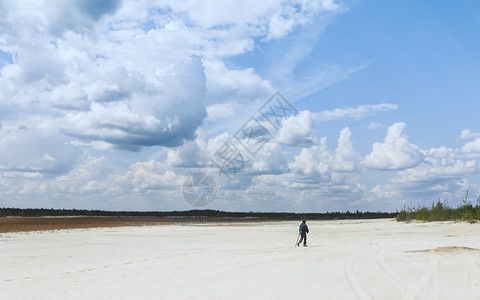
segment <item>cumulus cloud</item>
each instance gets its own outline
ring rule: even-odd
[[[236,112],[240,110],[234,103],[220,103],[218,104],[212,105],[207,107],[207,120],[211,120],[213,121],[221,119],[228,119],[232,118],[236,116]]]
[[[377,205],[390,206],[393,211],[404,204],[413,205],[413,203],[420,204],[429,205],[436,199],[440,199],[447,202],[453,206],[458,204],[465,194],[466,189],[477,195],[480,190],[477,184],[469,182],[469,177],[478,173],[478,163],[474,160],[465,160],[450,158],[444,158],[427,156],[424,162],[417,166],[399,172],[389,179],[387,184],[379,184],[374,186],[365,196],[364,201],[370,201]]]
[[[2,68],[2,76],[0,84],[8,87],[4,93],[13,93],[12,97],[6,97],[15,110],[28,111],[22,107],[33,107],[56,119],[61,118],[62,132],[81,141],[94,144],[109,144],[113,147],[129,150],[138,150],[144,147],[160,145],[167,146],[180,146],[184,141],[193,139],[197,128],[201,125],[206,115],[205,100],[206,91],[205,74],[201,60],[188,53],[188,48],[184,48],[180,51],[173,51],[182,44],[182,37],[173,42],[168,40],[176,35],[172,29],[167,29],[139,35],[126,30],[98,32],[96,39],[87,39],[73,31],[58,39],[44,32],[31,40],[18,39],[11,47],[18,63]],[[93,21],[98,20],[103,11],[89,11],[90,8],[103,9],[101,4],[97,7],[82,2],[82,8],[90,13]],[[114,12],[116,4],[112,3],[104,11]],[[138,55],[141,48],[144,52],[142,55]],[[18,25],[21,30],[26,25]],[[161,35],[163,40],[156,39]],[[121,42],[113,41],[120,38]],[[183,31],[183,27],[176,31]],[[6,35],[13,39],[13,35]]]
[[[351,132],[348,127],[343,129],[340,133],[340,135],[337,148],[335,152],[335,156],[333,162],[334,165],[333,168],[336,171],[349,172],[358,170],[358,168],[361,158],[357,151],[354,148],[353,143],[351,140]]]
[[[168,149],[167,153],[167,157],[166,164],[170,166],[175,167],[193,168],[205,166],[208,164],[207,150],[207,146],[203,141],[199,140],[194,140],[196,141],[189,142],[177,148]]]
[[[387,184],[381,184],[377,185],[369,191],[369,195],[373,198],[365,197],[370,201],[381,200],[383,204],[388,199],[394,205],[399,206],[405,204],[405,199],[410,199],[430,204],[435,198],[440,198],[444,201],[448,201],[452,205],[456,205],[464,194],[467,189],[478,193],[478,186],[470,182],[468,178],[479,173],[479,168],[478,161],[468,158],[469,156],[464,153],[461,148],[450,148],[442,146],[437,148],[432,148],[428,150],[423,150],[424,160],[419,164],[413,167],[401,170],[393,175],[389,180]]]
[[[193,60],[183,65],[179,64],[176,76],[159,77],[159,85],[156,89],[158,93],[143,93],[135,91],[125,99],[111,99],[106,102],[102,96],[99,101],[92,103],[88,111],[72,112],[67,114],[62,123],[62,129],[66,134],[88,142],[93,141],[104,141],[118,148],[129,150],[137,150],[142,147],[159,145],[166,146],[178,146],[194,138],[196,129],[201,125],[206,114],[205,106],[203,101],[205,93],[203,69],[199,60]],[[187,84],[190,88],[184,89]]]
[[[77,157],[81,152],[81,150],[69,144],[67,139],[58,134],[58,132],[49,130],[53,126],[48,119],[47,121],[37,117],[31,117],[12,123],[9,122],[0,129],[0,170],[7,171],[38,172],[53,175],[58,175],[68,172],[74,165]]]
[[[239,148],[240,146],[234,137],[227,133],[223,133],[221,134],[207,140],[207,151],[209,156],[212,156],[226,143],[230,144],[236,148]]]
[[[45,192],[74,194],[85,193],[103,193],[112,186],[107,184],[107,177],[112,171],[109,166],[108,161],[105,157],[96,157],[86,154],[81,160],[77,166],[68,173],[58,177],[51,181],[41,185]]]
[[[478,168],[476,160],[469,160],[465,161],[461,160],[457,160],[451,161],[439,159],[429,159],[428,161],[414,168],[407,169],[399,172],[398,177],[393,181],[398,182],[411,182],[415,181],[428,182],[449,178],[456,178],[458,177],[478,173]]]
[[[296,156],[294,162],[290,163],[289,167],[292,171],[309,176],[313,176],[318,175],[325,180],[337,179],[339,180],[334,180],[340,182],[346,178],[338,173],[350,172],[357,171],[361,160],[360,156],[356,151],[351,140],[351,132],[349,128],[344,128],[340,133],[337,147],[334,152],[328,149],[326,138],[321,138],[320,143],[309,148],[303,148],[300,154]]]
[[[466,154],[480,154],[480,138],[476,138],[476,139],[472,141],[465,144],[462,148],[462,152]]]
[[[338,6],[333,1],[327,0],[316,3],[267,1],[261,4],[248,1],[208,4],[191,1],[170,1],[154,4],[144,1],[135,2],[111,0],[100,3],[93,1],[75,1],[71,3],[38,1],[34,3],[3,2],[2,35],[0,50],[14,58],[12,64],[3,67],[0,80],[2,95],[10,103],[2,103],[2,109],[9,105],[16,110],[28,107],[55,115],[55,119],[61,119],[62,132],[86,144],[136,151],[149,146],[177,146],[192,138],[206,116],[206,105],[214,105],[232,102],[245,103],[267,98],[272,91],[271,83],[259,77],[252,68],[242,69],[227,67],[222,59],[251,50],[257,37],[267,38],[273,34],[277,38],[287,34],[292,26],[304,24],[321,12],[337,10]],[[210,112],[218,118],[218,107],[211,107]],[[279,26],[283,19],[289,26]]]
[[[244,140],[239,140],[227,133],[223,133],[208,140],[204,154],[206,154],[211,162],[211,167],[215,168],[214,172],[220,172],[219,168],[223,162],[229,161],[225,157],[232,159],[233,163],[238,169],[236,176],[242,176],[246,178],[239,178],[240,181],[250,181],[252,175],[265,174],[271,173],[278,174],[288,171],[287,163],[284,157],[283,149],[281,144],[271,142],[263,143],[259,146],[255,144],[256,150],[254,154],[251,149],[247,148],[253,144],[251,144]],[[205,148],[202,144],[202,150]]]
[[[480,133],[471,131],[472,130],[465,129],[467,130],[462,130],[460,137],[460,139],[465,140],[471,140],[462,146],[462,147],[457,151],[466,157],[473,158],[479,157],[480,155]]]
[[[100,2],[89,0],[84,1],[78,0],[66,2],[53,0],[55,1],[37,1],[33,2],[11,1],[5,1],[1,4],[3,5],[5,31],[14,31],[28,26],[34,31],[30,33],[41,33],[45,30],[55,36],[60,36],[67,31],[85,32],[87,30],[91,30],[94,25],[103,15],[115,13],[119,8],[121,4],[122,0],[108,0]]]
[[[424,150],[423,152],[425,156],[427,161],[433,159],[439,159],[452,161],[453,160],[459,156],[459,152],[457,148],[450,148],[443,146],[436,148],[432,148],[428,150]]]
[[[266,202],[269,210],[284,210],[298,211],[304,208],[308,210],[313,209],[322,211],[329,210],[345,210],[345,207],[351,207],[351,196],[357,199],[362,198],[367,189],[364,185],[357,183],[349,178],[341,182],[321,181],[306,177],[302,177],[292,173],[285,173],[281,174],[268,174],[256,176],[253,180],[246,193],[242,196],[250,202],[256,201],[255,206],[261,205]],[[288,198],[288,202],[282,203],[277,199]]]
[[[369,168],[385,170],[399,170],[409,168],[416,166],[423,161],[424,155],[417,146],[411,143],[403,132],[405,128],[405,123],[399,122],[401,123],[396,123],[389,127],[387,134],[383,143],[377,142],[373,144],[373,149],[371,153],[365,157],[364,162],[365,166]]]
[[[460,138],[463,139],[480,138],[480,133],[476,132],[472,132],[471,130],[465,129],[467,130],[462,130]]]
[[[268,99],[274,91],[270,82],[259,77],[252,68],[242,69],[228,69],[223,62],[218,60],[205,60],[204,62],[207,81],[207,103],[212,104],[229,102],[246,103],[253,103],[260,100]]]
[[[313,145],[313,140],[312,136],[314,125],[312,114],[307,110],[299,112],[298,114],[283,119],[276,141],[280,143],[292,146],[309,146]]]
[[[363,172],[360,156],[353,145],[349,127],[341,130],[336,148],[328,149],[326,139],[314,138],[314,121],[326,121],[347,118],[360,119],[375,113],[395,110],[399,105],[385,103],[332,110],[315,114],[305,111],[283,120],[276,137],[251,154],[229,133],[218,135],[218,128],[201,129],[206,119],[211,124],[218,120],[230,122],[235,116],[270,98],[275,85],[287,91],[289,100],[294,100],[342,79],[368,65],[349,67],[328,66],[298,79],[295,69],[312,48],[319,35],[334,14],[340,13],[342,6],[332,0],[312,1],[223,1],[218,2],[174,1],[151,2],[147,1],[73,1],[68,3],[57,0],[28,2],[2,1],[0,15],[0,190],[11,199],[48,194],[57,199],[76,196],[120,204],[106,207],[137,208],[146,199],[174,199],[183,203],[179,189],[189,172],[212,169],[209,159],[228,141],[244,155],[245,163],[243,170],[218,192],[218,202],[223,194],[226,209],[231,208],[230,198],[250,201],[252,209],[256,208],[254,200],[261,199],[265,209],[284,209],[288,197],[291,210],[299,207],[324,209],[325,199],[332,199],[329,207],[338,207],[349,197],[361,198],[368,189],[359,182],[358,172]],[[377,143],[372,153],[365,159],[367,167],[379,169],[401,169],[413,166],[423,155],[405,136],[401,125],[393,125],[383,143]],[[274,66],[266,72],[278,73],[278,77],[250,68],[240,68],[234,65],[235,56],[251,51],[273,40],[280,45],[292,44],[284,53],[275,57]],[[459,149],[446,164],[436,166],[439,172],[455,174],[455,170],[477,168],[469,160],[457,162]],[[306,28],[294,43],[283,38],[302,27]],[[427,155],[446,156],[449,151],[440,148]],[[414,181],[416,174],[402,173],[406,181]],[[176,203],[169,206],[158,205],[159,209],[176,209],[180,206]],[[476,147],[466,144],[464,151],[474,151]],[[417,172],[433,166],[419,164]],[[154,151],[161,157],[152,160],[149,154]],[[478,138],[468,131],[464,136]],[[242,202],[233,207],[243,210]],[[140,152],[125,153],[117,149]],[[203,129],[207,136],[198,137]]]
[[[167,169],[159,162],[153,160],[146,162],[138,162],[131,165],[129,171],[116,180],[121,184],[122,189],[126,192],[133,192],[137,193],[140,192],[145,193],[152,190],[165,189],[177,189],[181,186],[183,177],[177,177],[176,173],[173,170]]]
[[[43,195],[45,201],[51,201],[59,198],[63,201],[68,200],[79,195],[90,195],[105,196],[112,193],[116,186],[109,181],[112,171],[109,165],[108,159],[104,157],[95,157],[84,152],[77,159],[77,164],[68,171],[55,177],[50,177],[42,176],[42,173],[38,173],[39,176],[32,177],[25,181],[21,188],[17,192],[19,196]],[[45,155],[46,159],[52,160],[55,158]],[[16,175],[21,177],[21,174]]]
[[[309,148],[303,148],[298,156],[295,156],[294,162],[290,163],[289,167],[292,171],[307,175],[318,174],[326,178],[330,175],[331,167],[330,162],[334,159],[332,154],[327,147],[326,138],[321,138],[319,145],[316,145]]]
[[[282,152],[282,148],[279,144],[275,143],[267,143],[255,156],[251,158],[249,165],[251,169],[246,171],[252,174],[278,174],[283,173],[288,171],[287,163],[283,156]]]

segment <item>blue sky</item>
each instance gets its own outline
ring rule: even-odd
[[[305,1],[144,1],[111,0],[99,5],[96,1],[14,2],[0,1],[0,206],[126,210],[184,210],[193,208],[183,197],[182,189],[193,173],[209,174],[216,184],[216,196],[206,208],[234,211],[293,211],[374,210],[395,211],[406,205],[428,204],[439,199],[457,206],[468,189],[471,201],[480,196],[480,128],[478,120],[480,85],[479,4],[475,1],[450,2],[444,1]],[[285,114],[275,128],[258,110],[273,96],[273,101],[284,99],[296,109],[297,114]],[[218,166],[219,151],[229,146],[231,157],[242,157],[241,164],[222,174]],[[256,129],[257,135],[250,139],[241,130]]]

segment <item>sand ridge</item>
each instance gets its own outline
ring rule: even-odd
[[[432,249],[421,250],[409,251],[407,252],[413,253],[418,252],[437,253],[447,253],[451,254],[452,253],[456,253],[473,252],[480,251],[480,249],[468,247],[454,246],[442,246],[444,247],[439,247]]]

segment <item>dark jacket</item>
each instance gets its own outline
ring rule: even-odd
[[[309,231],[308,226],[304,223],[302,223],[299,228],[300,235],[301,234],[310,232]]]

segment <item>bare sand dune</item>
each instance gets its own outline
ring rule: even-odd
[[[447,246],[443,247],[438,247],[434,249],[421,250],[413,251],[409,251],[412,252],[421,252],[440,253],[461,253],[475,251],[480,251],[480,249],[473,248],[467,247],[450,246]]]
[[[162,226],[96,228],[0,234],[0,290],[2,299],[476,299],[480,298],[480,225],[453,223],[404,224],[389,220],[367,220],[363,221],[340,221],[308,222],[310,228],[309,247],[294,247],[298,226],[298,222],[284,222],[229,224],[174,224]]]

